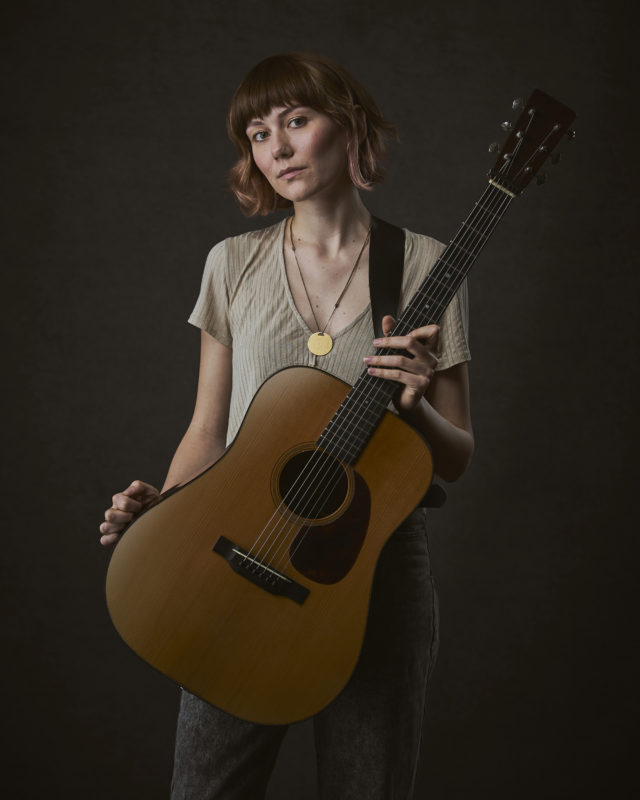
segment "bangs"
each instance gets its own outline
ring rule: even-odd
[[[287,54],[266,59],[251,70],[238,88],[232,101],[228,119],[229,134],[237,146],[246,136],[246,128],[251,119],[265,117],[274,107],[289,106],[307,106],[325,113],[331,113],[338,123],[344,124],[336,110],[344,101],[352,102],[351,94],[337,75],[333,75],[332,86],[327,87],[326,72],[323,77],[317,68],[307,62],[303,64],[299,54]]]

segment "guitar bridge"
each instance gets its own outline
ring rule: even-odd
[[[285,596],[299,604],[303,604],[309,593],[309,589],[271,567],[263,561],[252,555],[224,536],[220,536],[212,550],[223,557],[234,571],[255,585],[274,595]]]

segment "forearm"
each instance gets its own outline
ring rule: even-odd
[[[432,452],[435,473],[447,481],[455,481],[461,476],[469,464],[474,450],[474,438],[471,430],[467,430],[452,423],[443,416],[423,397],[415,408],[402,414],[404,418],[424,435],[430,446]]]
[[[225,450],[225,442],[223,437],[203,430],[192,425],[187,430],[178,447],[172,460],[162,491],[166,491],[176,485],[186,483],[219,458]]]

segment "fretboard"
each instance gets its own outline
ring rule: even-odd
[[[490,183],[432,268],[416,293],[403,311],[389,335],[402,336],[416,329],[439,321],[497,225],[509,206],[514,196]],[[365,369],[318,439],[316,444],[346,463],[354,464],[380,422],[393,396],[400,384],[371,375]],[[388,348],[377,348],[376,355],[398,354],[399,350]]]

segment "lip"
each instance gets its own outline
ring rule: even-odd
[[[303,171],[306,167],[290,167],[283,170],[278,174],[278,178],[291,178]]]

